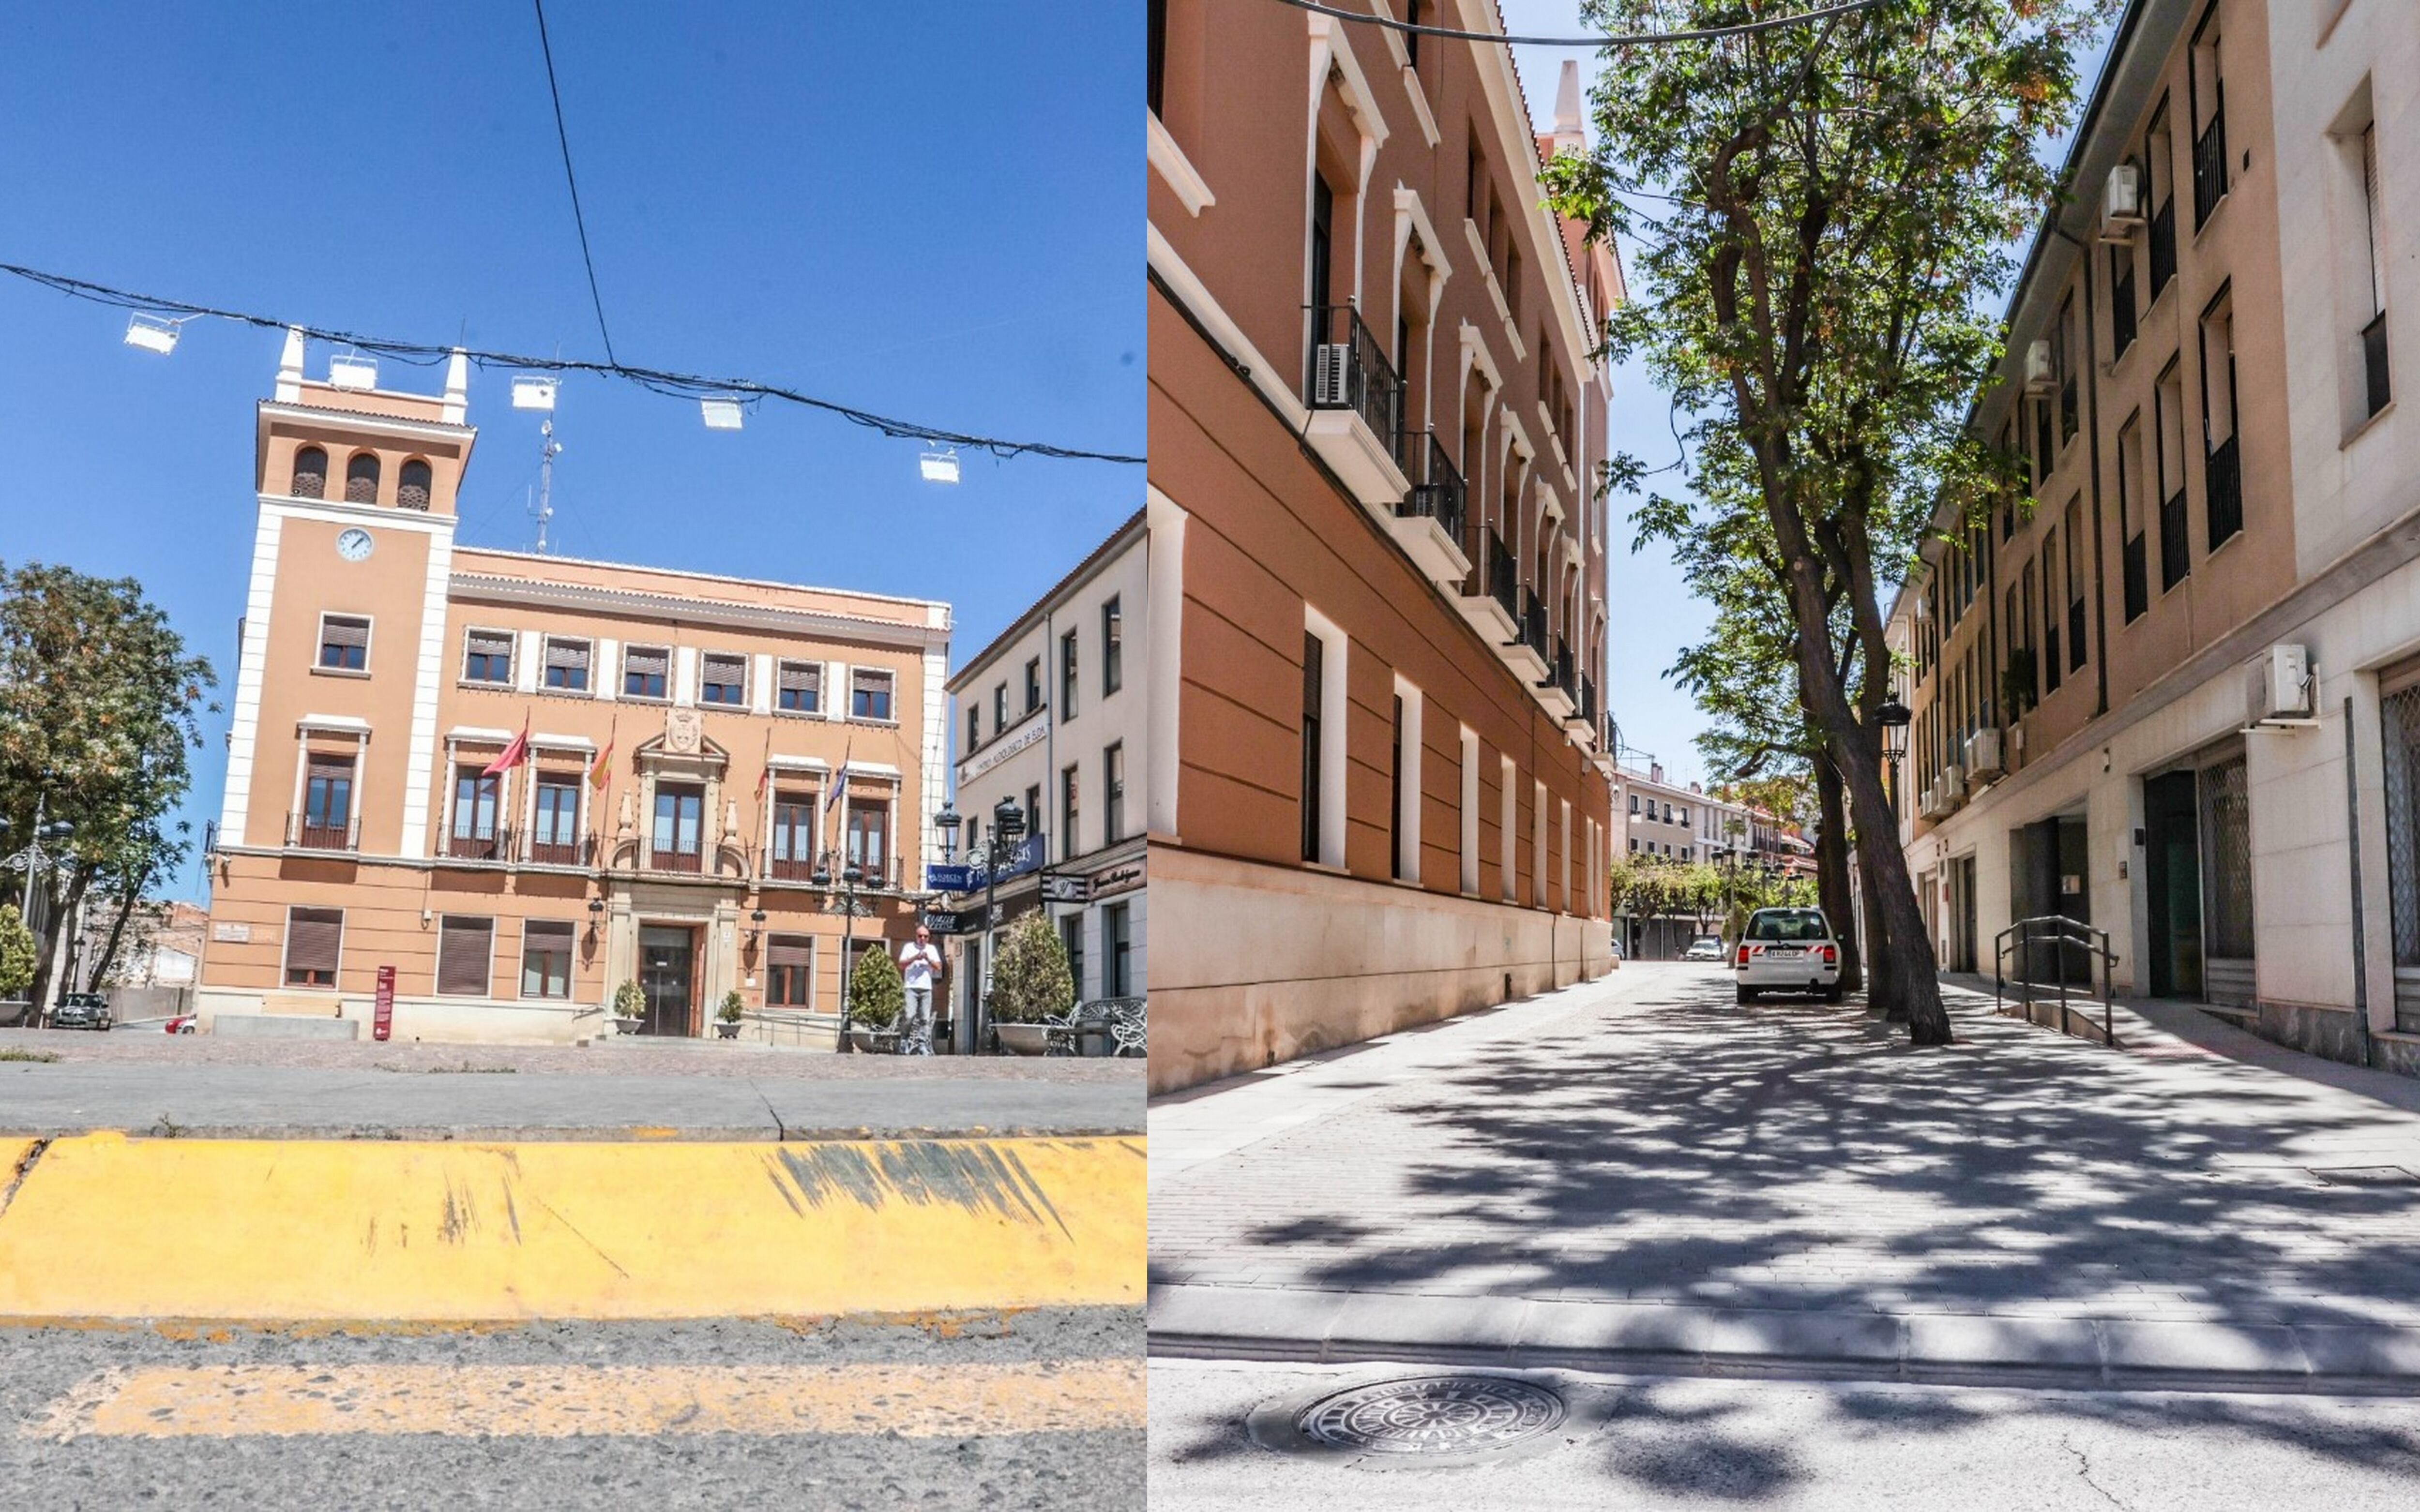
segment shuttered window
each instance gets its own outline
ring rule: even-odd
[[[436,987],[439,995],[482,996],[489,995],[494,925],[492,918],[448,916],[441,921]]]
[[[514,636],[508,631],[471,629],[466,634],[463,679],[468,682],[503,684],[510,682]]]
[[[570,692],[586,692],[589,688],[591,648],[587,640],[549,638],[545,644],[544,686],[550,689]]]
[[[524,997],[567,999],[570,994],[570,966],[575,925],[568,921],[532,919],[523,924],[523,954],[520,994]]]
[[[328,463],[327,452],[318,446],[306,446],[297,451],[290,492],[292,497],[307,499],[323,499],[325,495]]]
[[[373,453],[355,454],[349,463],[347,471],[346,501],[352,503],[376,504],[380,474],[380,461]]]
[[[326,614],[321,617],[320,625],[318,666],[324,669],[349,671],[365,671],[371,622],[365,617]]]
[[[819,663],[784,660],[779,664],[779,709],[785,712],[811,714],[819,712],[822,669]]]
[[[666,648],[633,646],[626,649],[624,656],[624,693],[626,697],[660,700],[667,696],[667,673],[670,654]]]
[[[889,671],[867,669],[852,669],[852,698],[850,717],[859,719],[887,721],[892,718],[892,699],[893,674]]]
[[[702,657],[701,703],[733,706],[745,702],[745,656],[729,654],[706,654]]]
[[[334,987],[341,949],[343,913],[341,909],[289,908],[288,918],[285,981],[287,986]]]
[[[397,501],[400,508],[425,512],[429,508],[432,481],[432,469],[427,462],[417,459],[405,461],[399,472]]]
[[[809,1008],[814,944],[808,936],[768,936],[767,950],[767,1003],[768,1007]]]

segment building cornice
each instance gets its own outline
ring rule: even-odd
[[[496,577],[456,571],[448,581],[451,600],[557,609],[582,614],[605,614],[649,621],[761,631],[806,640],[842,640],[916,650],[947,646],[951,635],[947,625],[922,625],[830,612],[732,604],[630,590]]]
[[[452,442],[467,446],[476,436],[475,426],[382,415],[348,409],[338,409],[271,400],[258,402],[258,414],[264,428],[269,421],[277,420],[326,428],[359,431],[398,440]]]

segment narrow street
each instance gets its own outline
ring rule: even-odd
[[[2122,1011],[2118,1053],[1991,1014],[1989,999],[1952,989],[1959,1046],[1914,1053],[1858,1008],[1784,1000],[1740,1009],[1720,968],[1637,964],[1595,983],[1161,1101],[1151,1112],[1154,1495],[1207,1504],[1285,1462],[1244,1430],[1248,1414],[1363,1381],[1462,1367],[1517,1368],[1569,1381],[1561,1451],[1535,1443],[1537,1493],[1622,1486],[1721,1501],[1825,1506],[1841,1488],[1920,1484],[1844,1470],[1877,1433],[1909,1455],[1908,1474],[1946,1450],[2035,1466],[2037,1475],[1977,1481],[1976,1505],[2109,1505],[2044,1489],[2075,1471],[2033,1453],[2055,1419],[2118,1427],[2152,1416],[2214,1424],[2241,1412],[2275,1431],[2221,1436],[2222,1454],[2144,1437],[2125,1456],[2154,1468],[2163,1455],[2275,1485],[2339,1485],[2347,1497],[2420,1472],[2420,1413],[2396,1400],[2420,1380],[2420,1123],[2385,1078],[2226,1056]],[[1357,1481],[1322,1474],[1284,1480],[1287,1498],[1351,1504]],[[2156,1474],[2133,1506],[2202,1504]],[[1644,1449],[1621,1446],[1642,1414],[1674,1421]],[[2299,1504],[2242,1493],[2228,1504]]]

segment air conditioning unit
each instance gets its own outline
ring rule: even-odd
[[[1953,810],[1965,800],[1966,795],[1965,772],[1963,767],[1956,764],[1948,764],[1942,768],[1939,779],[1940,795],[1945,810]]]
[[[1352,403],[1350,392],[1350,347],[1342,343],[1324,344],[1314,346],[1312,371],[1312,404],[1316,407],[1346,407]]]
[[[2053,362],[2051,343],[2046,339],[2039,339],[2030,343],[2026,350],[2024,375],[2024,387],[2028,393],[2046,393],[2055,387],[2055,375]]]
[[[2113,166],[2106,183],[2100,236],[2103,241],[2123,243],[2131,240],[2134,232],[2144,224],[2141,169],[2135,164],[2127,162]]]
[[[1921,789],[1917,796],[1917,814],[1927,820],[1938,817],[1940,810],[1937,785],[1928,784]]]
[[[1976,780],[1995,779],[2003,774],[2001,732],[1996,729],[1983,729],[1970,734],[1964,745],[1965,767]]]
[[[2313,701],[2314,688],[2307,646],[2283,643],[2272,646],[2248,668],[2248,719],[2252,725],[2317,723]]]

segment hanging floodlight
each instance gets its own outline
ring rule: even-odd
[[[164,356],[173,353],[180,335],[181,319],[141,314],[132,315],[124,338],[125,344]]]
[[[335,389],[351,391],[370,391],[376,388],[377,363],[373,359],[356,354],[333,356],[330,363],[328,382]]]
[[[925,450],[920,454],[920,470],[923,481],[952,484],[960,482],[960,464],[954,448],[944,448],[940,450]]]
[[[511,405],[516,409],[551,411],[555,408],[558,379],[552,376],[522,375],[514,378],[511,390]]]
[[[743,422],[742,406],[736,397],[705,397],[700,400],[704,424],[708,429],[736,431],[742,428]]]

